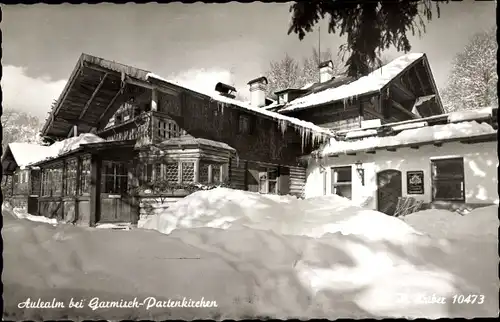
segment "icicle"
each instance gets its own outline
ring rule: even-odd
[[[288,122],[286,120],[280,119],[278,121],[278,128],[281,130],[283,137],[285,133],[288,126]]]

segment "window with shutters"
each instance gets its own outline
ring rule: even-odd
[[[273,167],[274,168],[262,168],[259,173],[259,191],[260,193],[271,194],[278,194],[278,169]]]

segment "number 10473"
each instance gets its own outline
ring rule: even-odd
[[[485,296],[483,295],[477,295],[473,294],[465,295],[462,294],[458,295],[453,295],[452,298],[452,303],[455,304],[483,304],[484,302]]]

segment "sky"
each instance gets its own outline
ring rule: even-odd
[[[3,65],[2,89],[4,94],[3,106],[22,110],[44,118],[50,109],[51,102],[58,98],[81,53],[86,53],[151,71],[168,79],[174,79],[193,87],[211,91],[218,81],[234,85],[243,96],[248,96],[247,82],[266,73],[271,60],[280,60],[287,53],[298,60],[310,54],[313,46],[317,46],[319,36],[317,32],[308,35],[301,42],[296,34],[287,35],[290,20],[289,3],[249,3],[205,4],[200,2],[193,4],[174,3],[166,4],[134,4],[118,5],[110,4],[88,5],[2,5]],[[445,86],[453,57],[461,51],[473,34],[495,26],[495,1],[474,2],[468,1],[442,4],[441,18],[435,17],[426,27],[426,33],[421,37],[410,37],[413,52],[423,52],[427,55],[438,86]],[[346,39],[327,33],[326,18],[321,24],[321,48],[331,48],[334,53]],[[402,54],[390,49],[386,55],[394,58]]]

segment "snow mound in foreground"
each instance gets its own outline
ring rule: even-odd
[[[11,218],[25,219],[30,221],[37,222],[47,223],[49,224],[56,225],[58,221],[54,218],[49,218],[42,216],[36,216],[26,213],[26,212],[19,208],[11,208],[10,205],[2,204],[2,213],[9,216]]]
[[[171,233],[174,229],[207,227],[225,229],[244,227],[265,230],[271,230],[279,234],[305,236],[317,238],[329,233],[337,233],[358,235],[371,240],[387,240],[405,242],[414,238],[419,232],[397,218],[387,216],[379,212],[365,209],[354,205],[347,199],[335,195],[312,198],[303,200],[292,196],[265,195],[257,193],[224,188],[196,192],[178,201],[158,215],[153,215],[138,224],[140,228],[153,229],[166,234]]]
[[[469,263],[466,254],[444,250],[421,235],[409,245],[396,244],[388,241],[366,241],[354,235],[330,234],[320,238],[281,235],[275,232],[242,227],[225,230],[210,228],[176,229],[169,235],[142,229],[126,231],[87,228],[64,225],[55,226],[5,217],[3,230],[4,246],[4,317],[12,320],[29,319],[37,320],[82,318],[115,320],[122,319],[237,319],[267,317],[279,318],[392,317],[422,317],[485,316],[497,314],[498,288],[486,288],[497,280],[497,259],[493,256],[496,243],[476,246],[485,257],[470,262],[470,275],[482,280],[472,283],[463,272],[453,270]],[[216,301],[218,307],[206,308],[187,307],[181,308],[99,308],[93,311],[88,305],[91,299],[97,297],[102,301],[130,301],[136,298],[142,304],[147,297],[153,297],[158,301],[187,298],[196,301],[203,297],[206,301]],[[72,299],[87,299],[83,308],[45,309],[19,309],[17,304],[29,298],[50,301],[54,298],[67,304]],[[452,294],[485,294],[487,300],[481,305],[452,305],[451,299]],[[446,300],[447,304],[432,303],[432,297]]]
[[[434,237],[449,238],[461,238],[465,237],[480,238],[491,237],[496,238],[498,234],[499,219],[498,218],[498,205],[493,205],[484,207],[477,208],[464,215],[446,210],[432,209],[418,212],[402,217],[402,220],[419,231],[425,232]]]

